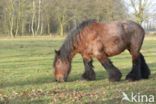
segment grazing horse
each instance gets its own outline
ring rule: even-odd
[[[141,47],[144,39],[145,33],[143,28],[138,24],[132,21],[117,21],[110,23],[106,24],[104,23],[100,23],[95,20],[88,20],[83,22],[76,27],[71,30],[60,49],[59,50],[55,50],[55,57],[53,65],[54,67],[54,74],[56,81],[62,82],[66,81],[71,69],[71,62],[74,55],[78,53],[82,55],[85,70],[82,76],[84,79],[89,80],[95,80],[96,75],[93,69],[94,68],[92,64],[93,60],[91,59],[94,57],[99,61],[109,74],[109,80],[112,81],[118,81],[120,80],[122,75],[118,68],[114,66],[110,60],[109,61],[109,57],[120,54],[122,52],[126,49],[129,51],[132,57],[132,62],[133,64],[132,69],[126,77],[127,80],[135,81],[136,80],[145,79],[149,78],[150,72],[143,55],[140,52]]]

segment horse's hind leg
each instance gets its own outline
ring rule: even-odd
[[[151,74],[150,70],[148,66],[149,65],[147,65],[143,55],[140,53],[141,63],[141,74],[143,79],[148,79],[150,74]]]
[[[94,72],[93,68],[94,68],[92,64],[93,60],[92,59],[88,60],[90,59],[85,59],[84,57],[83,61],[85,69],[85,71],[82,76],[82,78],[83,78],[87,80],[95,80],[96,78],[95,72]]]
[[[149,78],[150,72],[150,70],[147,65],[143,55],[141,53],[135,54],[131,52],[130,52],[132,55],[132,59],[133,65],[132,69],[126,77],[127,81],[128,80],[136,81],[135,80],[145,79]]]
[[[132,55],[132,65],[133,63],[132,69],[128,74],[126,77],[127,80],[135,81],[136,80],[140,80],[141,78],[141,60],[139,54],[140,53],[136,54],[131,53]]]
[[[105,68],[109,75],[109,80],[112,81],[120,81],[120,80],[122,76],[122,75],[119,69],[114,66],[111,61],[107,58],[102,60],[101,59],[99,60],[104,68]]]

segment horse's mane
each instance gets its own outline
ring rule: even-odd
[[[69,55],[73,49],[74,47],[74,42],[77,42],[78,39],[76,39],[80,37],[77,35],[81,35],[79,34],[84,28],[85,27],[95,22],[97,20],[91,19],[93,20],[88,20],[84,21],[80,24],[71,30],[68,34],[63,44],[60,49],[60,55],[61,59],[69,59]]]

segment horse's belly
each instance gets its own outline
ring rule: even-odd
[[[125,50],[127,45],[128,44],[124,42],[121,38],[117,37],[112,37],[108,42],[104,43],[104,53],[108,56],[113,56],[119,54]]]
[[[105,47],[104,52],[107,56],[113,56],[119,54],[125,50],[126,48],[127,47],[123,44],[117,44],[115,45],[114,43],[114,45],[107,47]]]

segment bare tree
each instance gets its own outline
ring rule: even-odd
[[[41,22],[41,2],[42,4],[41,0],[38,0],[38,14],[37,18],[38,16],[37,23],[37,28],[35,34],[38,34],[39,32],[39,30]]]
[[[7,4],[7,5],[6,9],[8,18],[9,26],[9,35],[10,33],[11,37],[15,37],[15,35],[13,31],[14,29],[14,16],[15,18],[14,9],[14,4],[13,0],[9,0]]]
[[[12,37],[18,35],[20,36],[24,34],[30,34],[33,36],[43,34],[49,34],[56,33],[62,36],[72,28],[77,25],[81,22],[87,19],[97,19],[97,21],[106,21],[104,22],[121,19],[126,16],[123,14],[126,14],[123,3],[121,1],[123,0],[70,0],[0,0],[0,35],[1,33],[5,34],[9,34]]]
[[[35,36],[34,26],[35,16],[36,12],[36,8],[35,1],[33,0],[32,3],[32,16],[31,27],[32,35]]]
[[[130,5],[134,12],[133,13],[134,17],[135,16],[136,23],[137,22],[140,24],[142,24],[143,21],[149,18],[150,15],[149,14],[150,11],[149,11],[153,5],[152,1],[150,0],[130,0]]]
[[[16,26],[15,35],[17,35],[19,31],[19,24],[21,16],[21,1],[19,0],[16,6],[17,7],[16,10],[17,13],[15,14],[17,15],[16,18]]]

